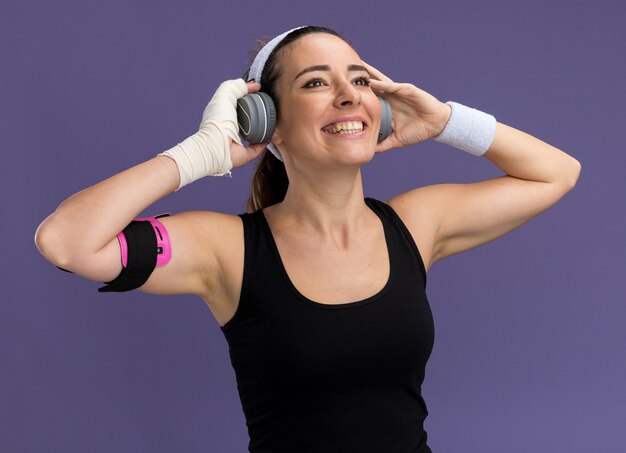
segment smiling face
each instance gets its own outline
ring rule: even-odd
[[[342,39],[326,33],[316,33],[304,36],[282,49],[279,58],[281,74],[277,84],[277,92],[280,111],[277,126],[272,141],[281,150],[284,159],[297,165],[330,164],[364,164],[373,158],[379,130],[381,110],[378,99],[369,86],[369,75],[357,53]]]

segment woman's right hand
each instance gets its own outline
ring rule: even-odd
[[[241,78],[222,82],[204,110],[200,127],[200,131],[206,130],[209,135],[213,135],[215,139],[205,143],[203,149],[207,148],[213,144],[216,148],[208,154],[220,151],[221,157],[226,150],[221,148],[217,133],[228,139],[232,168],[236,168],[244,165],[258,156],[267,144],[251,144],[247,147],[243,145],[238,126],[237,115],[237,100],[242,97],[260,90],[261,84],[254,82],[244,82]],[[216,123],[219,127],[221,132],[217,132],[215,128]],[[222,142],[225,147],[226,142]]]
[[[242,166],[253,160],[263,152],[269,142],[266,143],[250,144],[247,147],[231,138],[230,142],[231,160],[234,168]],[[247,82],[248,94],[254,93],[260,90],[261,85],[256,82]]]
[[[261,85],[246,83],[242,78],[222,82],[205,108],[202,117],[198,131],[170,149],[158,154],[170,158],[176,162],[180,176],[178,190],[186,185],[206,176],[219,176],[230,175],[232,168],[241,166],[258,156],[264,147],[260,144],[244,147],[239,132],[237,117],[237,101],[251,91],[258,91]]]

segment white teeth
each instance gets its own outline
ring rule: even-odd
[[[327,127],[323,129],[326,132],[333,134],[341,133],[342,134],[349,134],[361,132],[363,129],[363,123],[359,121],[350,121],[346,122],[336,123]]]

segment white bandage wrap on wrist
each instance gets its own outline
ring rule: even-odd
[[[242,144],[238,131],[236,108],[236,100],[248,93],[247,85],[242,79],[224,81],[218,88],[203,113],[199,131],[174,147],[159,154],[172,158],[177,164],[180,176],[180,183],[177,190],[190,183],[205,176],[231,176],[232,163],[230,152],[230,138],[237,143]]]
[[[475,156],[481,156],[488,150],[492,143],[495,136],[496,124],[496,120],[494,116],[449,100],[446,104],[450,105],[452,109],[451,115],[441,134],[433,138],[435,141],[446,144],[469,153]]]

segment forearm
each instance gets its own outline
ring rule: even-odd
[[[168,157],[158,156],[128,169],[81,191],[64,200],[55,211],[41,223],[36,233],[35,242],[44,256],[54,262],[67,262],[77,255],[95,254],[107,244],[142,211],[176,189],[179,183],[179,174],[176,163]]]
[[[570,188],[574,186],[578,178],[582,166],[576,159],[562,151],[524,132],[497,121],[495,137],[490,147],[483,155],[504,172],[509,175],[520,179],[543,182],[561,184],[565,187]]]

